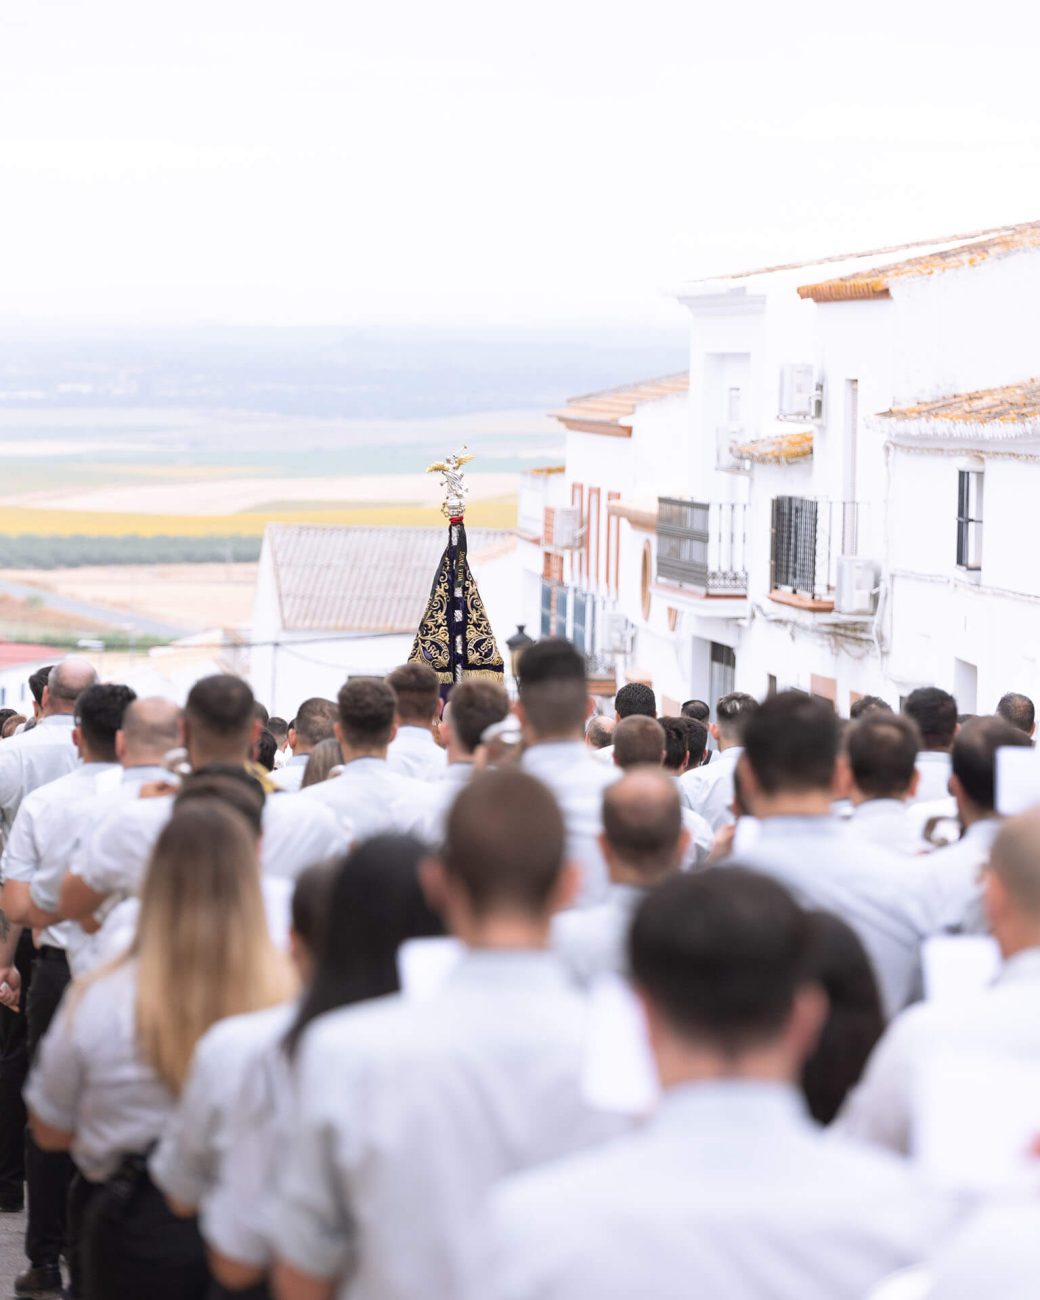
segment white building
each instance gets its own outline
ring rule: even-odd
[[[332,698],[349,675],[383,675],[407,660],[447,538],[447,529],[281,525],[266,528],[259,566],[252,630],[251,685],[271,712],[291,719],[298,705],[311,695]],[[468,559],[502,652],[522,613],[516,539],[508,532],[468,529]]]
[[[536,605],[527,577],[527,618],[547,633],[546,606],[582,609],[583,618],[556,625],[625,678],[651,681],[668,710],[690,696],[711,699],[733,686],[759,694],[789,685],[821,695],[845,713],[858,694],[881,694],[895,704],[914,687],[931,682],[955,691],[963,711],[991,710],[1005,689],[1039,693],[1040,577],[1031,564],[1028,509],[1040,490],[1040,364],[1034,353],[1040,302],[1040,222],[939,242],[727,277],[688,286],[678,295],[690,313],[690,374],[575,400],[557,414],[567,431],[566,467],[553,486],[565,516],[555,513],[556,548],[543,527],[541,564],[525,559],[540,588]]]

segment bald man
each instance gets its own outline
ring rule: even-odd
[[[603,831],[599,842],[610,873],[607,896],[601,904],[584,910],[561,913],[553,921],[552,945],[577,979],[586,985],[605,973],[624,973],[626,940],[632,917],[648,891],[679,870],[690,843],[676,782],[658,767],[635,767],[603,793]],[[633,717],[618,723],[618,732],[629,722],[655,722],[651,719]]]
[[[846,1134],[906,1153],[913,1149],[917,1123],[913,1099],[924,1073],[939,1069],[952,1052],[963,1063],[985,1058],[1012,1072],[1021,1063],[1035,1068],[1040,1062],[1040,1019],[1035,1012],[1040,998],[1040,810],[1004,822],[993,843],[983,878],[983,901],[990,929],[1003,956],[1003,969],[995,984],[974,996],[914,1005],[894,1020],[876,1048],[863,1079],[836,1122]],[[964,1115],[964,1128],[971,1126],[973,1115]]]
[[[642,766],[659,767],[667,773],[664,767],[668,740],[664,728],[657,719],[644,715],[631,715],[618,722],[615,728],[612,754],[615,765],[624,771]],[[688,806],[682,784],[673,772],[670,777],[677,789],[682,809],[682,818],[689,837],[682,866],[688,868],[703,864],[707,860],[714,843],[714,833],[707,820]]]

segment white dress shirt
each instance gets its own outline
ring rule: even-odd
[[[600,976],[606,974],[626,975],[628,970],[627,947],[628,935],[635,912],[649,891],[632,885],[613,883],[608,884],[606,899],[592,907],[561,912],[553,918],[551,933],[552,947],[566,967],[582,985],[589,986]]]
[[[12,825],[22,799],[33,790],[72,771],[80,762],[78,751],[72,741],[74,722],[72,715],[62,714],[41,718],[32,730],[4,741],[0,747],[0,816],[7,827]]]
[[[800,1094],[785,1084],[724,1079],[672,1088],[648,1126],[617,1142],[505,1181],[491,1198],[491,1253],[473,1291],[494,1300],[747,1300],[861,1300],[868,1288],[894,1269],[921,1259],[950,1219],[946,1204],[929,1199],[900,1160],[831,1138],[811,1122]]]
[[[174,1115],[148,1165],[152,1178],[164,1193],[183,1204],[196,1207],[206,1204],[230,1147],[232,1114],[245,1078],[254,1069],[261,1054],[284,1037],[297,1011],[295,1003],[231,1017],[216,1023],[197,1043],[187,1081]]]
[[[872,1053],[862,1080],[848,1098],[834,1125],[851,1138],[872,1142],[902,1153],[911,1153],[914,1143],[914,1096],[923,1070],[930,1061],[953,1052],[965,1060],[980,1055],[1010,1062],[1040,1060],[1040,948],[1019,953],[1006,962],[996,984],[972,997],[932,1001],[913,1006],[893,1021]],[[968,1114],[964,1124],[972,1124]]]
[[[937,849],[914,865],[918,891],[923,903],[929,933],[955,932],[970,933],[985,933],[989,930],[984,917],[982,898],[982,869],[988,861],[993,842],[1001,829],[1002,819],[991,817],[974,823],[965,830],[960,840],[946,847]]]
[[[1035,1199],[996,1204],[984,1208],[938,1255],[930,1271],[930,1286],[923,1293],[925,1300],[979,1300],[988,1296],[995,1300],[1036,1300],[1040,1275],[1040,1207]]]
[[[435,780],[442,774],[447,765],[446,751],[438,745],[427,728],[404,724],[399,726],[394,739],[388,748],[387,761],[391,769],[403,775],[426,781]]]
[[[577,1149],[618,1129],[618,1119],[589,1112],[579,1089],[587,1015],[585,1004],[549,953],[474,951],[465,956],[433,998],[418,1004],[395,995],[320,1017],[306,1032],[299,1055],[297,1114],[283,1156],[276,1243],[278,1255],[303,1272],[338,1281],[338,1300],[442,1300],[454,1296],[475,1244],[474,1221],[487,1190],[501,1176]]]
[[[731,809],[735,794],[734,775],[738,761],[743,751],[741,746],[732,746],[720,752],[715,760],[706,766],[690,769],[678,779],[687,793],[688,805],[703,817],[715,832],[733,823],[735,819]]]
[[[952,770],[952,757],[949,752],[941,751],[921,750],[918,755],[916,767],[919,777],[918,785],[912,803],[921,803],[941,800],[949,796],[948,785]]]
[[[857,932],[873,964],[887,1017],[904,1008],[920,987],[920,944],[928,931],[910,859],[856,839],[846,824],[828,816],[775,816],[758,820],[758,836],[751,850],[741,853],[739,864],[763,871],[785,885],[803,905],[834,912]]]
[[[402,827],[428,844],[439,847],[443,842],[448,816],[457,796],[470,780],[475,769],[471,761],[448,763],[441,776],[428,782],[429,790],[426,802],[415,805],[411,818],[405,815]]]
[[[270,781],[281,790],[292,793],[298,792],[301,788],[303,779],[310,754],[295,754],[282,765],[269,774]]]
[[[328,809],[356,844],[378,834],[406,831],[413,824],[416,809],[430,807],[429,783],[395,772],[384,759],[363,756],[346,763],[339,775],[300,791],[294,798],[307,807],[319,806]]]
[[[582,870],[582,885],[579,902],[585,906],[600,901],[606,896],[608,872],[598,841],[602,828],[603,791],[622,776],[620,769],[596,761],[582,741],[540,742],[525,750],[520,761],[521,768],[547,786],[559,804],[566,825],[568,855]]]
[[[62,878],[86,819],[93,817],[91,797],[118,788],[123,769],[117,763],[91,762],[79,766],[64,775],[28,793],[22,801],[10,832],[0,865],[4,880],[18,881],[30,885],[30,897],[38,876]],[[43,929],[37,946],[68,947],[71,936],[72,923],[64,922]]]
[[[925,842],[916,819],[911,816],[906,801],[894,798],[871,798],[851,808],[847,823],[853,834],[866,843],[874,844],[900,854],[915,855],[923,854],[929,847]]]
[[[102,1182],[113,1174],[126,1154],[144,1154],[161,1135],[174,1112],[174,1097],[152,1068],[141,1060],[137,1047],[136,1016],[136,963],[127,962],[83,985],[74,985],[62,1003],[43,1040],[25,1092],[27,1106],[46,1124],[74,1135],[70,1154],[83,1176],[91,1182]]]

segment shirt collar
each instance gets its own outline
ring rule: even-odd
[[[143,784],[154,781],[162,781],[170,783],[176,782],[178,778],[168,769],[160,765],[137,765],[123,769],[122,783],[127,785],[138,784]]]
[[[900,800],[893,798],[879,798],[868,800],[854,807],[851,814],[853,821],[894,814],[903,815],[906,810],[906,805]]]
[[[453,986],[477,989],[512,987],[529,991],[569,987],[565,971],[555,954],[545,949],[479,949],[467,948],[446,981]]]
[[[998,983],[1010,983],[1026,980],[1040,980],[1040,947],[1033,947],[1022,951],[1007,959],[1004,963],[998,976]]]
[[[532,760],[536,762],[540,760],[571,757],[578,755],[584,755],[588,752],[583,740],[539,741],[526,749],[523,756],[524,761]]]
[[[284,766],[298,766],[305,765],[309,761],[310,755],[300,754],[294,754]]]
[[[918,753],[916,762],[919,767],[922,764],[935,764],[952,765],[952,756],[950,752],[946,751],[937,751],[923,750]]]
[[[760,833],[759,844],[768,839],[782,839],[791,837],[826,836],[840,835],[843,831],[843,824],[829,813],[818,815],[778,815],[759,818]]]
[[[76,722],[72,714],[53,714],[39,719],[36,724],[37,728],[52,727],[64,727],[70,730],[74,728]]]
[[[793,1085],[781,1081],[734,1078],[694,1081],[674,1086],[664,1093],[654,1121],[654,1128],[677,1129],[693,1125],[714,1128],[719,1125],[741,1129],[768,1127],[808,1123],[808,1113],[804,1098]]]

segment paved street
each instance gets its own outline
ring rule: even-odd
[[[24,1215],[0,1214],[0,1300],[8,1300],[13,1294],[13,1284],[15,1277],[25,1268],[25,1258],[23,1252],[24,1228]]]

